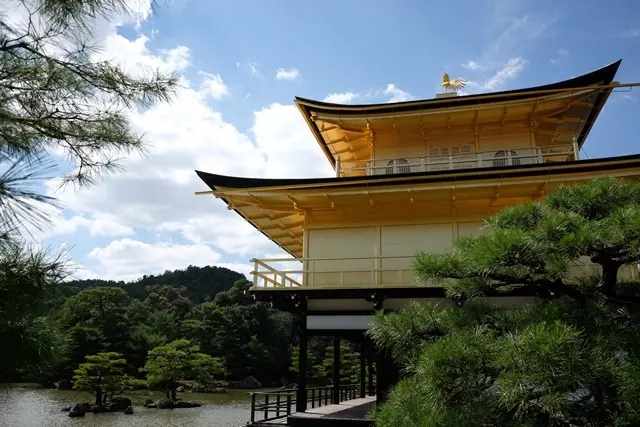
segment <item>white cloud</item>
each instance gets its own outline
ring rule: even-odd
[[[470,60],[465,63],[460,65],[464,68],[475,71],[478,70],[483,70],[487,67],[483,65],[482,65],[475,61],[471,60]]]
[[[169,270],[180,269],[190,265],[199,266],[214,265],[220,261],[221,256],[206,245],[182,245],[170,243],[159,243],[151,244],[127,238],[110,242],[106,247],[95,248],[87,256],[96,262],[96,267],[91,269],[98,278],[105,278],[117,280],[131,280],[137,278],[142,274],[156,274]]]
[[[144,35],[139,35],[135,40],[130,40],[119,34],[114,33],[106,38],[104,44],[104,48],[96,55],[98,59],[112,61],[117,63],[123,67],[127,72],[137,76],[147,74],[155,70],[163,72],[173,72],[171,71],[183,72],[188,68],[190,64],[189,60],[190,52],[189,48],[185,46],[178,46],[171,49],[164,49],[157,52],[157,54],[152,54],[147,45],[149,38]]]
[[[496,11],[495,21],[493,25],[500,28],[500,33],[494,40],[491,46],[490,56],[514,51],[525,43],[537,40],[550,34],[549,27],[558,19],[552,14],[545,15],[529,14],[521,14],[522,11],[509,11],[498,8]],[[519,8],[518,2],[511,2],[510,7]]]
[[[255,62],[250,62],[249,65],[250,70],[252,74],[253,75],[262,79],[264,79],[264,77],[258,67],[258,64]]]
[[[332,93],[325,97],[323,101],[326,102],[340,104],[345,104],[349,103],[360,96],[358,94],[350,92],[346,92],[344,93]]]
[[[265,157],[265,162],[258,166],[264,176],[271,177],[297,177],[332,176],[333,172],[331,168],[297,108],[292,105],[283,105],[275,103],[254,113],[254,123],[251,130],[257,147]]]
[[[229,90],[227,85],[223,81],[220,74],[213,74],[202,71],[199,71],[198,74],[202,76],[202,81],[200,87],[200,92],[206,96],[210,96],[214,99],[218,100],[224,97],[229,95]]]
[[[549,60],[551,64],[556,64],[563,58],[568,56],[569,55],[569,51],[565,49],[557,49],[556,51],[556,55]]]
[[[632,38],[640,37],[640,28],[632,28],[627,30],[620,33],[619,33],[618,37],[621,38],[631,39]]]
[[[113,218],[105,217],[95,217],[89,218],[78,215],[73,216],[70,218],[64,218],[61,215],[52,219],[51,227],[41,232],[33,233],[37,236],[43,239],[58,235],[63,235],[72,234],[83,229],[88,231],[91,236],[118,236],[133,235],[134,231],[131,227],[121,224]]]
[[[482,87],[485,90],[494,91],[502,89],[508,81],[515,79],[524,69],[528,62],[527,60],[521,57],[509,59],[506,64],[495,72],[490,78],[486,80]]]
[[[185,239],[196,244],[211,245],[226,252],[244,257],[256,256],[256,252],[262,253],[274,250],[275,245],[266,237],[238,215],[232,212],[225,214],[221,212],[217,214],[206,214],[189,218],[184,221],[162,223],[162,229],[169,231],[179,231]],[[218,204],[223,202],[209,198],[208,203]]]
[[[291,81],[297,79],[300,75],[298,70],[294,68],[290,69],[287,69],[279,68],[276,73],[275,79],[280,80],[287,80]]]
[[[414,96],[407,92],[399,88],[394,84],[388,84],[386,88],[383,93],[391,97],[387,101],[388,103],[408,101],[414,99]]]
[[[216,73],[198,73],[207,79],[209,85],[204,88],[185,79],[172,102],[156,104],[144,111],[130,111],[130,119],[135,131],[144,132],[149,144],[147,156],[132,155],[121,161],[127,172],[109,178],[95,187],[74,191],[72,187],[56,191],[59,183],[54,180],[47,183],[49,189],[72,214],[56,224],[48,236],[86,230],[95,234],[127,235],[134,228],[141,235],[178,233],[188,244],[165,243],[160,236],[145,242],[131,239],[116,240],[104,247],[93,250],[80,275],[127,279],[151,272],[161,272],[168,268],[182,268],[190,265],[232,265],[249,272],[247,265],[229,260],[229,255],[246,259],[273,252],[284,254],[281,250],[234,212],[227,210],[225,203],[210,196],[195,196],[193,192],[207,188],[196,175],[194,169],[235,176],[288,177],[333,176],[332,170],[298,110],[292,105],[273,104],[255,112],[249,134],[241,132],[208,104],[204,91],[211,96],[224,96],[223,82]],[[145,38],[141,37],[131,41],[114,34],[106,42],[109,47],[104,53],[128,64],[139,64],[169,70],[184,70],[191,66],[190,51],[185,47],[155,52],[149,51]],[[122,229],[107,226],[106,219],[116,219]]]

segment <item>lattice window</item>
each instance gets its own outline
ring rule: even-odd
[[[428,166],[430,171],[447,170],[452,168],[456,169],[473,167],[473,146],[470,144],[463,144],[459,145],[446,147],[430,147],[429,151]],[[464,159],[464,163],[460,161]]]
[[[409,161],[403,158],[392,160],[387,163],[386,174],[403,173],[411,173],[411,167],[407,165],[409,165]]]
[[[520,160],[516,151],[510,150],[500,150],[494,154],[493,167],[512,166],[516,166],[521,164]]]

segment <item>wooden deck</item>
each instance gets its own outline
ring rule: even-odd
[[[375,396],[369,396],[369,397],[353,399],[337,404],[330,405],[309,409],[303,413],[295,413],[287,417],[273,420],[255,422],[252,426],[259,427],[279,426],[302,427],[368,427],[374,425],[372,421],[366,419],[368,413],[374,409],[376,400]]]
[[[374,425],[373,421],[367,419],[368,413],[375,409],[376,398],[373,396],[349,400],[338,404],[324,406],[317,408],[309,409],[303,413],[295,413],[288,417],[286,426],[294,427],[359,427],[370,426]]]

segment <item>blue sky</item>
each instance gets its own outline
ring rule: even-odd
[[[73,246],[71,256],[82,268],[78,276],[129,279],[148,273],[195,265],[218,264],[248,272],[247,259],[277,253],[277,249],[216,199],[193,196],[193,192],[205,189],[192,172],[196,168],[223,174],[251,176],[314,176],[331,174],[328,165],[292,104],[294,95],[323,100],[328,97],[358,104],[434,97],[443,72],[470,80],[467,93],[521,88],[566,79],[587,72],[623,58],[616,80],[623,82],[640,82],[640,1],[529,1],[485,0],[445,2],[360,0],[308,2],[282,0],[262,1],[175,0],[157,6],[155,15],[147,17],[147,3],[136,3],[139,24],[116,27],[105,23],[104,57],[120,60],[130,68],[151,67],[179,70],[184,76],[184,88],[172,104],[132,114],[133,127],[147,133],[151,155],[145,160],[134,158],[124,161],[128,171],[89,190],[56,192],[67,208],[57,215],[54,227],[43,234],[44,242],[53,246],[63,243]],[[582,155],[592,158],[640,152],[640,88],[612,94],[590,135]]]
[[[454,2],[326,0],[320,3],[278,0],[272,2],[241,0],[231,2],[213,1],[177,0],[172,6],[160,8],[155,16],[146,22],[141,31],[160,31],[149,46],[166,49],[176,44],[186,44],[192,51],[194,69],[211,69],[221,74],[235,94],[220,106],[226,117],[241,128],[251,127],[252,111],[274,102],[289,103],[295,95],[320,99],[333,92],[350,92],[364,94],[392,82],[418,98],[431,98],[438,89],[439,78],[444,71],[472,80],[486,80],[510,59],[520,57],[528,60],[525,69],[514,78],[505,82],[504,89],[532,86],[575,76],[622,58],[623,64],[616,78],[622,82],[640,81],[640,3],[632,0],[607,2],[606,6],[600,1],[553,1],[463,0]],[[636,115],[639,89],[631,97],[613,96],[612,101],[626,100],[615,118],[621,126],[609,126],[608,113],[602,116],[596,130],[607,127],[608,139],[635,133],[632,118]],[[278,68],[299,70],[299,77],[294,81],[272,81]],[[612,154],[590,143],[586,153],[599,156]],[[264,79],[252,78],[251,64],[259,70]],[[471,70],[462,66],[471,60],[482,68]],[[363,103],[379,101],[362,97],[358,101]],[[631,149],[631,138],[625,136],[627,147]]]

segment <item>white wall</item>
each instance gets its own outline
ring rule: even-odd
[[[477,231],[482,224],[478,222],[467,223],[418,224],[339,228],[313,229],[308,230],[308,248],[307,257],[313,260],[306,262],[306,269],[310,270],[307,283],[313,287],[336,286],[364,287],[378,285],[390,286],[411,285],[414,281],[411,271],[411,265],[415,257],[420,251],[445,252],[452,248],[453,242],[459,233],[469,234]]]

